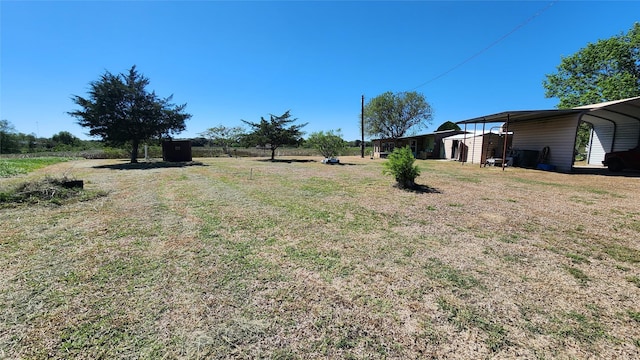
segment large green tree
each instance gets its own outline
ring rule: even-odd
[[[279,116],[271,115],[268,121],[262,116],[260,122],[255,123],[243,120],[241,120],[252,128],[254,131],[244,136],[244,142],[250,144],[268,147],[271,151],[271,160],[275,159],[275,150],[284,145],[292,145],[299,144],[304,133],[300,130],[308,123],[294,125],[296,118],[291,118],[290,111],[286,111],[283,115]]]
[[[547,74],[543,83],[546,97],[559,99],[558,108],[568,108],[608,101],[640,96],[640,23],[635,23],[627,33],[618,35],[589,44],[572,55],[561,58],[561,62],[555,73]]]
[[[185,112],[186,104],[176,105],[171,103],[172,96],[165,98],[158,97],[154,91],[150,92],[146,89],[149,84],[149,79],[140,74],[134,65],[128,72],[116,75],[106,71],[98,80],[90,83],[88,97],[72,96],[72,101],[82,108],[68,113],[78,119],[78,124],[90,129],[89,135],[101,137],[107,144],[119,146],[127,144],[131,144],[131,162],[136,164],[139,145],[146,141],[165,138],[185,130],[185,121],[192,116]]]
[[[364,108],[364,122],[365,132],[370,136],[396,140],[406,134],[410,129],[417,130],[431,123],[433,112],[431,107],[422,94],[417,92],[402,92],[398,93],[386,92],[375,97],[368,101]]]

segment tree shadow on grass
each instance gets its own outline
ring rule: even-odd
[[[331,165],[346,166],[354,166],[363,165],[365,164],[349,163],[341,162],[338,164],[333,164]]]
[[[318,162],[317,160],[309,159],[273,159],[275,160],[267,159],[259,159],[255,161],[259,161],[262,162],[283,163],[314,163]],[[328,166],[348,166],[361,165],[363,164],[349,163],[345,163],[341,162],[339,163],[335,163],[325,164]]]
[[[160,161],[156,162],[152,161],[150,162],[144,162],[132,163],[128,162],[119,164],[104,165],[94,166],[94,168],[101,169],[124,170],[143,170],[163,168],[173,168],[193,166],[208,166],[200,162],[196,161],[180,162],[172,162]]]
[[[275,160],[267,159],[258,159],[260,160],[255,160],[258,161],[263,162],[282,163],[303,163],[316,162],[315,160],[309,159],[303,159],[305,160],[297,159],[273,159]]]
[[[435,188],[430,187],[426,185],[415,184],[413,187],[406,188],[400,187],[397,183],[392,186],[405,191],[410,192],[421,194],[428,193],[441,193],[441,191]]]

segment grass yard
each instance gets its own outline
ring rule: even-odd
[[[86,190],[106,192],[106,196],[59,205],[49,203],[0,209],[0,358],[157,359],[252,358],[290,359],[323,358],[359,359],[398,358],[478,359],[485,358],[554,359],[595,358],[609,359],[640,358],[640,178],[561,174],[531,170],[488,168],[443,161],[416,161],[423,171],[417,182],[439,191],[435,193],[406,192],[392,187],[393,178],[381,175],[383,160],[341,158],[347,165],[324,165],[319,162],[268,162],[253,158],[199,159],[201,166],[130,168],[113,160],[77,160],[54,164],[17,177],[0,179],[0,187],[48,176],[69,176],[84,180]]]

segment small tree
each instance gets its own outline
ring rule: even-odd
[[[415,178],[420,175],[420,171],[418,167],[413,165],[415,160],[410,148],[408,146],[401,148],[395,148],[392,153],[388,156],[388,160],[383,165],[384,167],[383,174],[388,175],[394,175],[398,187],[404,189],[411,189],[415,187]]]
[[[290,111],[287,111],[281,116],[270,115],[270,120],[267,120],[262,117],[259,123],[254,123],[243,120],[242,121],[253,128],[253,132],[244,136],[244,143],[270,147],[271,152],[271,160],[273,161],[275,157],[275,150],[281,146],[286,145],[295,145],[299,144],[303,133],[300,129],[308,123],[286,126],[298,120],[291,118]]]
[[[166,137],[174,133],[179,133],[185,129],[185,121],[192,116],[184,111],[186,104],[176,105],[171,103],[172,97],[160,98],[153,92],[148,92],[146,88],[150,80],[136,71],[134,65],[127,74],[116,75],[106,72],[96,81],[90,82],[89,97],[85,98],[76,95],[72,96],[72,101],[83,109],[67,113],[78,119],[78,124],[90,129],[89,136],[100,136],[107,144],[114,145],[130,144],[132,148],[131,155],[131,163],[136,163],[139,145],[144,141]]]
[[[346,146],[345,142],[342,138],[341,130],[339,128],[335,133],[331,130],[325,133],[322,131],[312,133],[307,140],[306,143],[319,151],[322,156],[329,158],[338,156],[342,154]]]

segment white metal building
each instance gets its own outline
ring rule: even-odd
[[[512,150],[541,151],[546,148],[549,150],[547,163],[553,166],[557,171],[570,172],[574,169],[575,150],[576,136],[580,122],[590,123],[593,128],[588,149],[587,163],[593,165],[601,165],[605,152],[627,150],[638,145],[640,138],[640,97],[626,99],[595,104],[570,109],[552,110],[508,111],[461,121],[456,124],[462,124],[466,127],[470,124],[477,124],[504,123],[504,130],[514,134],[511,145]]]
[[[445,158],[473,164],[484,164],[487,159],[494,157],[502,158],[504,139],[504,133],[495,130],[489,131],[471,131],[468,133],[459,134],[447,137],[443,139],[443,145]]]

